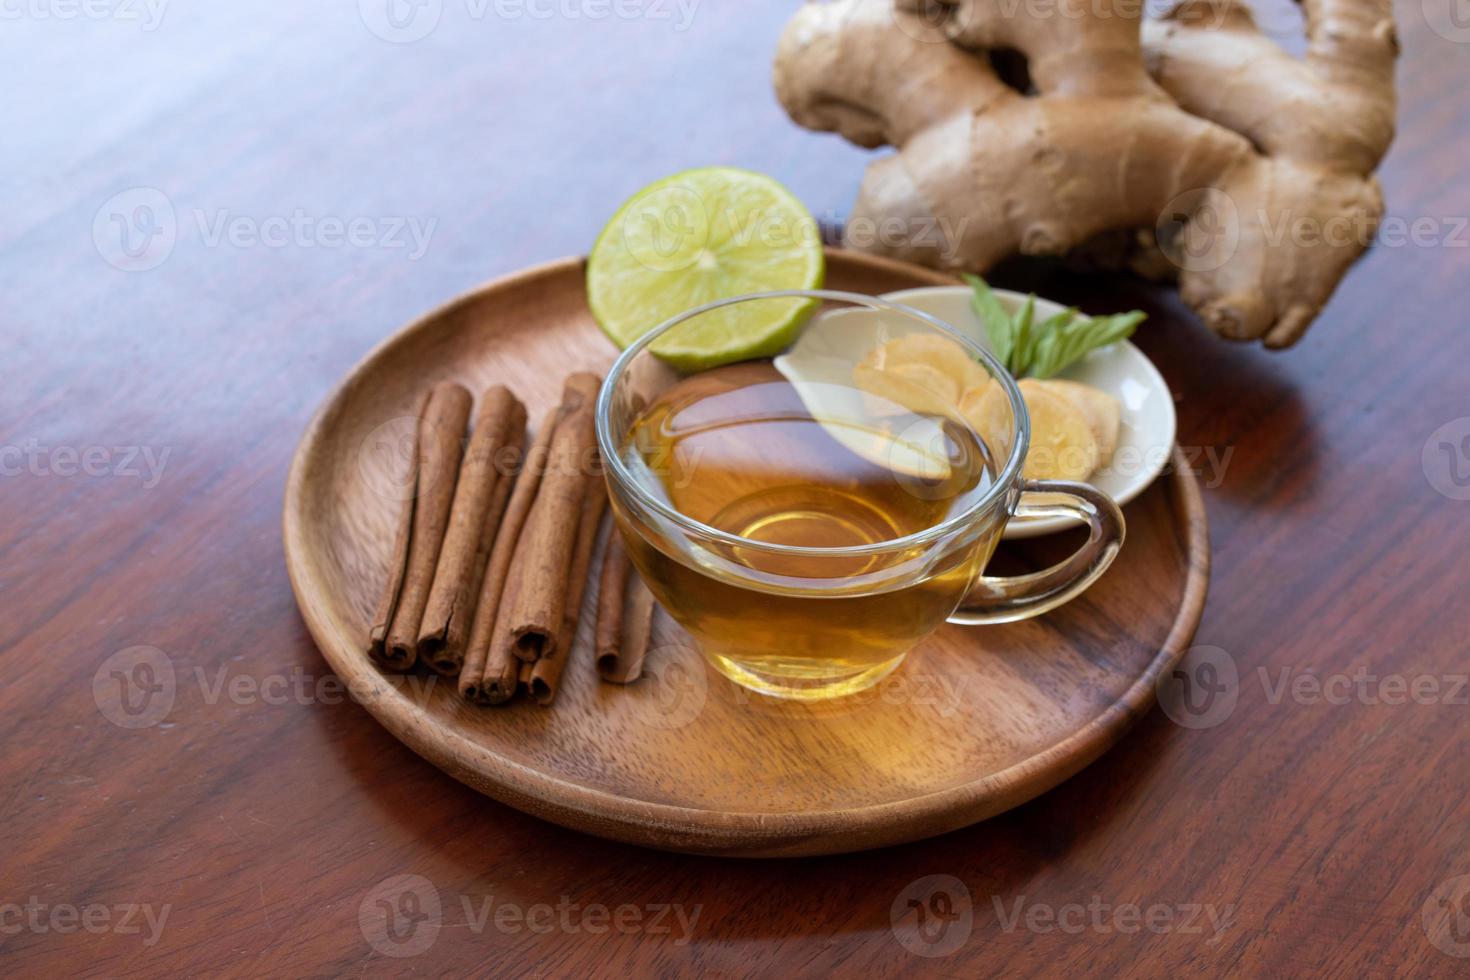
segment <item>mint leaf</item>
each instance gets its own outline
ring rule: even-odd
[[[1052,375],[1074,363],[1093,350],[1129,337],[1146,317],[1140,310],[1098,317],[1078,324],[1079,329],[1063,343],[1064,356],[1051,370]],[[1043,377],[1050,375],[1037,375]]]
[[[1078,313],[1077,308],[1070,308],[1048,318],[1036,329],[1039,335],[1030,366],[1031,375],[1038,378],[1046,378],[1055,373],[1066,360],[1067,352],[1070,348],[1071,327]]]
[[[1139,311],[1088,318],[1080,316],[1077,308],[1070,308],[1038,324],[1034,322],[1035,294],[1029,295],[1022,309],[1014,316],[1010,315],[985,281],[976,275],[963,276],[972,289],[971,307],[984,325],[996,358],[1017,378],[1028,376],[1043,379],[1057,374],[1095,349],[1129,337],[1147,316]]]
[[[1038,337],[1034,325],[1034,316],[1035,294],[1029,294],[1019,314],[1014,318],[1016,339],[1012,357],[1012,364],[1008,366],[1014,376],[1020,377],[1035,356],[1035,348]]]
[[[1015,326],[1010,316],[985,281],[978,276],[967,274],[963,277],[972,289],[971,306],[985,328],[994,354],[1001,363],[1009,368],[1011,357],[1015,344]]]

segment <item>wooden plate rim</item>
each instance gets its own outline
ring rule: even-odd
[[[357,648],[347,624],[336,622],[312,597],[325,591],[322,578],[312,562],[304,514],[307,481],[329,423],[342,408],[346,394],[361,384],[378,361],[441,318],[496,293],[582,269],[585,258],[571,257],[543,263],[490,281],[459,296],[411,322],[374,347],[329,394],[303,434],[290,466],[283,507],[283,541],[288,574],[300,613],[324,658],[367,710],[397,738],[450,775],[503,802],[531,812],[556,812],[578,828],[609,836],[614,826],[645,842],[668,847],[671,834],[690,839],[690,849],[727,849],[738,842],[773,842],[846,833],[868,836],[886,827],[933,825],[935,820],[954,828],[994,815],[1052,788],[1100,756],[1152,705],[1157,675],[1181,659],[1201,620],[1209,576],[1210,552],[1206,514],[1198,484],[1176,445],[1170,474],[1172,511],[1189,562],[1180,607],[1162,647],[1126,691],[1089,722],[1048,749],[971,782],[902,800],[851,808],[781,814],[778,822],[770,812],[711,810],[629,798],[574,783],[505,758],[445,724],[387,681]],[[827,262],[853,264],[936,284],[952,284],[952,277],[897,261],[829,248]]]

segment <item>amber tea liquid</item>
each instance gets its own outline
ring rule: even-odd
[[[769,360],[722,367],[682,380],[646,408],[633,426],[625,460],[646,489],[689,518],[752,542],[823,549],[878,545],[934,527],[979,499],[989,486],[994,472],[984,445],[966,426],[916,415],[871,395],[825,386],[821,420]],[[999,536],[999,527],[976,527],[956,536],[946,549],[922,546],[864,554],[810,556],[734,544],[691,544],[682,549],[639,521],[654,520],[619,510],[635,560],[662,604],[692,633],[719,669],[745,686],[786,697],[823,698],[858,690],[880,680],[912,646],[953,612],[982,568]]]

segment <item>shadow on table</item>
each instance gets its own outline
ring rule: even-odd
[[[1257,342],[1236,342],[1217,337],[1180,301],[1174,287],[1106,274],[1080,274],[1047,260],[1016,259],[1004,263],[991,277],[995,284],[1036,294],[1096,314],[1137,308],[1149,316],[1131,340],[1156,364],[1175,396],[1179,444],[1185,449],[1205,492],[1256,502],[1274,487],[1275,477],[1289,473],[1293,483],[1311,483],[1320,466],[1320,438],[1313,428],[1314,408],[1305,402],[1292,372],[1293,354],[1266,350]]]

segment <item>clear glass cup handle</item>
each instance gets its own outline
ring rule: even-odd
[[[1006,577],[981,575],[948,622],[967,625],[1005,623],[1029,618],[1046,612],[1074,598],[1091,585],[1111,564],[1123,544],[1127,524],[1118,506],[1108,495],[1089,485],[1075,482],[1043,480],[1022,483],[1023,495],[1014,512],[1015,517],[1078,517],[1090,527],[1089,539],[1069,558],[1047,569],[1024,575]],[[1025,495],[1040,493],[1059,495],[1062,499],[1028,503]]]

